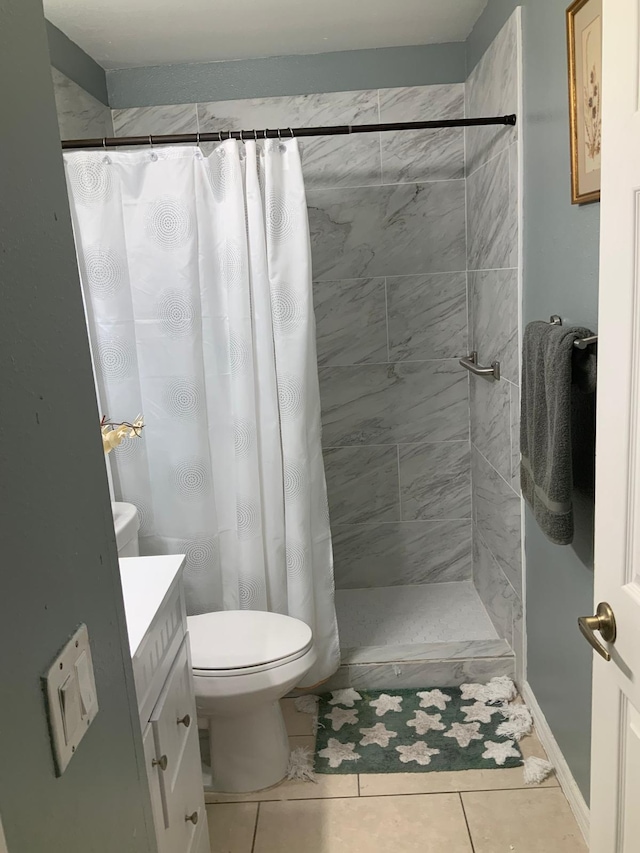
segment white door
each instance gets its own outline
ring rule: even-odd
[[[612,657],[609,662],[594,653],[591,813],[591,853],[637,853],[640,848],[640,102],[640,0],[603,0],[603,125],[600,286],[599,313],[595,573],[595,603],[609,602],[618,625],[616,642],[606,644]]]

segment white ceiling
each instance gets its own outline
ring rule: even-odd
[[[306,54],[379,47],[439,43],[465,40],[488,0],[44,0],[45,16],[105,68],[115,68],[238,59],[293,54]]]

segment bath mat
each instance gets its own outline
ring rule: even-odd
[[[498,726],[504,725],[506,715],[501,711],[513,707],[506,704],[511,695],[503,699],[480,693],[472,698],[462,698],[475,692],[454,688],[432,688],[423,690],[405,689],[380,691],[342,690],[319,696],[315,772],[326,774],[422,772],[506,768],[522,766],[523,759],[516,738],[497,734]]]

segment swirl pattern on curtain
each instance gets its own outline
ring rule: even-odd
[[[146,424],[142,440],[125,442],[110,455],[116,498],[136,504],[141,520],[140,541],[142,554],[186,553],[186,604],[191,615],[223,609],[256,609],[288,614],[306,622],[314,632],[319,661],[304,681],[309,685],[327,678],[340,664],[334,600],[333,562],[320,434],[320,409],[311,288],[311,264],[306,202],[297,140],[270,141],[259,151],[255,142],[224,141],[206,158],[198,148],[163,148],[139,151],[65,153],[65,161],[79,263],[99,396],[105,415],[121,421],[143,413]]]

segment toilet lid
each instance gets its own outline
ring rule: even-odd
[[[312,646],[312,630],[302,621],[280,614],[258,611],[222,611],[187,617],[193,670],[226,670],[256,667],[300,656]]]

